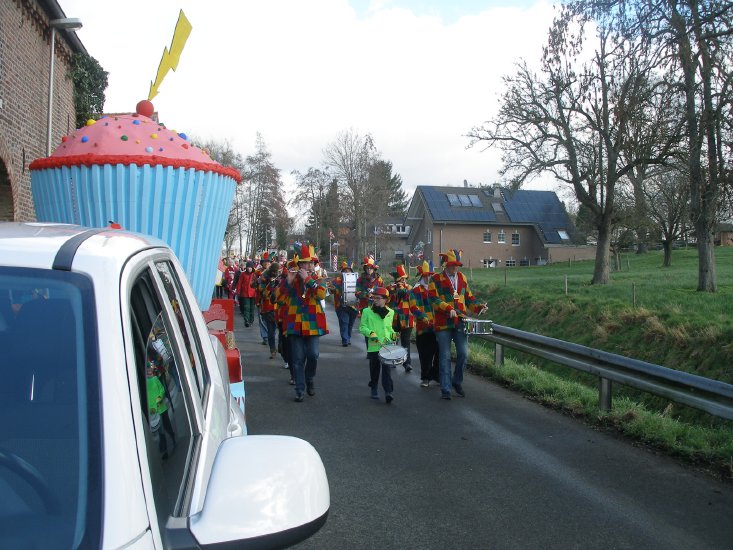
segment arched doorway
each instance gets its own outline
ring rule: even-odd
[[[14,221],[14,207],[12,193],[12,187],[6,165],[2,158],[0,158],[0,221]]]

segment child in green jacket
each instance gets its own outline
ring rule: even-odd
[[[377,287],[372,294],[372,306],[364,309],[361,315],[359,330],[368,340],[367,355],[369,360],[371,397],[375,399],[379,399],[378,388],[380,369],[382,374],[382,386],[385,392],[386,403],[390,404],[393,400],[393,382],[391,376],[390,366],[382,363],[379,357],[379,351],[382,345],[390,343],[400,336],[392,328],[394,311],[385,305],[390,294],[385,287]]]

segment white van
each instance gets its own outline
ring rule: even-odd
[[[127,549],[285,547],[310,536],[325,523],[330,504],[329,487],[321,459],[311,445],[294,437],[245,435],[244,416],[230,394],[224,349],[209,333],[178,260],[166,244],[152,237],[113,229],[88,229],[70,225],[1,223],[0,232],[0,548],[123,548]]]

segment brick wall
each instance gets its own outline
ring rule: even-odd
[[[7,193],[0,193],[0,212],[12,209],[14,219],[18,221],[35,221],[28,166],[36,158],[45,157],[47,129],[50,49],[50,34],[47,16],[35,0],[1,0],[0,5],[0,129],[0,161],[4,166],[11,187],[12,207],[7,206]],[[61,137],[72,131],[75,124],[75,113],[73,99],[73,85],[70,74],[70,59],[72,52],[62,33],[56,33],[56,54],[54,64],[54,92],[52,148],[60,141]]]
[[[513,260],[519,267],[522,261],[528,261],[530,265],[536,265],[538,257],[547,260],[547,254],[533,227],[509,225],[504,226],[437,224],[433,226],[431,254],[427,259],[432,259],[435,267],[440,265],[439,253],[452,248],[463,250],[462,261],[464,266],[478,268],[483,267],[482,260],[494,259],[498,260],[498,267],[504,267],[507,260]],[[519,236],[519,245],[512,245],[512,235],[516,232]],[[491,242],[484,242],[484,235],[487,231],[491,232]],[[499,243],[499,233],[503,229],[505,242]]]

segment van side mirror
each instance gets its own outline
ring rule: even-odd
[[[166,542],[180,548],[187,547],[191,541],[190,535],[201,548],[216,545],[253,545],[258,548],[281,548],[295,544],[311,536],[326,522],[330,504],[330,495],[327,477],[322,461],[316,450],[307,442],[294,437],[259,435],[230,438],[224,441],[217,452],[206,492],[203,509],[195,515],[181,521],[171,518],[166,529]]]

